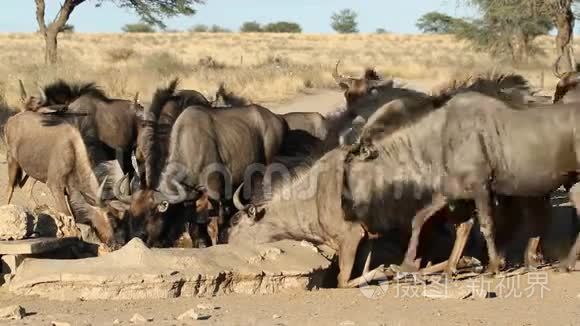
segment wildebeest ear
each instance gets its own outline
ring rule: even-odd
[[[167,211],[169,204],[169,202],[164,200],[160,203],[159,203],[157,207],[158,211],[162,213]]]
[[[349,89],[350,87],[348,83],[343,82],[339,82],[338,84],[342,90],[346,90],[345,91]]]

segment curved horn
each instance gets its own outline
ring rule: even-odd
[[[104,187],[107,181],[108,177],[109,176],[105,176],[103,180],[98,189],[96,196],[96,203],[97,207],[104,207],[103,205],[102,194],[103,196]]]
[[[233,202],[235,207],[239,210],[243,210],[245,206],[242,204],[240,198],[239,199],[240,192],[244,184],[242,183],[236,190],[234,193],[233,198]]]
[[[559,72],[559,64],[563,55],[563,52],[557,59],[554,64],[553,67],[553,73],[556,78],[561,79],[564,75],[564,74]]]
[[[135,96],[134,97],[134,104],[139,104],[139,94],[140,96],[139,92],[136,92]]]
[[[41,102],[43,105],[47,104],[47,97],[44,91],[41,87],[38,87],[40,97],[41,101]]]
[[[18,80],[19,84],[21,100],[24,102],[27,98],[27,93],[23,83],[21,79]]]
[[[339,59],[336,64],[333,72],[332,75],[338,85],[342,85],[343,84],[346,86],[350,86],[351,83],[353,79],[352,77],[345,76],[341,74],[338,72],[338,68],[340,64],[341,60]]]
[[[113,193],[116,198],[120,201],[126,204],[130,204],[131,202],[131,196],[126,194],[122,193],[120,189],[121,185],[129,178],[129,174],[125,174],[122,178],[118,180],[113,188]],[[128,190],[131,187],[127,187]]]

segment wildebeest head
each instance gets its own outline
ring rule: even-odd
[[[579,101],[578,95],[574,94],[566,96],[569,92],[573,91],[578,92],[578,88],[577,88],[580,83],[580,72],[576,71],[563,72],[563,73],[559,71],[559,63],[562,56],[560,56],[553,66],[553,72],[555,77],[559,79],[556,88],[553,98],[553,103],[564,102],[564,103],[571,102],[575,102]]]
[[[382,80],[378,74],[374,69],[367,69],[363,77],[357,78],[343,75],[338,72],[338,68],[340,63],[340,59],[337,63],[333,72],[333,76],[338,85],[344,90],[344,94],[348,105],[353,105],[365,99],[370,95],[378,95],[380,89],[388,89],[393,87],[393,80]]]

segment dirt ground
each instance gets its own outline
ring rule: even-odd
[[[53,301],[31,297],[19,297],[9,294],[5,288],[0,288],[0,308],[15,304],[26,308],[27,316],[20,321],[0,321],[0,325],[50,325],[52,321],[67,322],[73,325],[129,325],[131,317],[137,313],[152,320],[146,323],[152,325],[358,325],[574,325],[580,325],[580,272],[566,274],[543,270],[510,277],[487,278],[480,276],[466,280],[453,282],[453,286],[474,289],[485,289],[496,294],[496,298],[440,299],[431,299],[420,296],[424,287],[404,285],[374,286],[357,289],[320,289],[309,292],[295,292],[272,295],[237,295],[203,298],[181,298],[166,300],[120,301],[73,301],[67,302]],[[325,91],[277,107],[279,111],[306,110],[328,111],[341,103],[341,93]],[[207,312],[210,316],[208,320],[190,321],[177,320],[177,316],[201,303],[209,303],[218,308]],[[52,199],[43,184],[36,184],[34,194],[39,203],[51,203]],[[14,203],[34,206],[28,199],[29,184],[22,190],[16,190]],[[6,189],[6,168],[2,158],[0,166],[0,187]],[[6,196],[2,192],[0,200],[4,201]]]

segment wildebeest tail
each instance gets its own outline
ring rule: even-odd
[[[154,189],[157,185],[161,169],[160,162],[161,150],[157,135],[158,131],[158,122],[161,112],[166,104],[173,98],[179,82],[179,78],[175,78],[169,83],[168,87],[157,89],[153,97],[152,104],[144,111],[144,125],[141,134],[143,147],[142,151],[145,162],[145,168],[146,184],[149,189]]]

